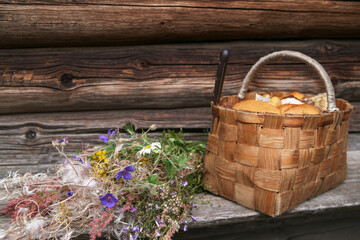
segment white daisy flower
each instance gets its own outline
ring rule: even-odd
[[[156,142],[152,143],[152,144],[145,147],[136,154],[137,158],[139,158],[145,155],[145,154],[149,154],[153,151],[157,151],[157,150],[161,149],[161,145],[160,142]]]

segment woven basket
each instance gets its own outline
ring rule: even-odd
[[[212,130],[208,137],[207,152],[205,159],[205,173],[203,179],[208,191],[224,197],[250,209],[256,210],[271,216],[277,216],[306,200],[340,184],[346,179],[347,171],[346,154],[349,120],[353,106],[343,99],[335,99],[334,90],[328,75],[320,64],[313,59],[301,53],[289,51],[283,51],[270,54],[260,59],[251,69],[245,78],[242,86],[238,95],[223,97],[216,106],[212,103],[212,111],[214,118]],[[313,68],[324,82],[328,96],[328,113],[320,115],[280,115],[268,113],[260,113],[229,109],[221,106],[227,103],[235,104],[243,99],[255,99],[255,93],[246,94],[249,83],[253,80],[257,71],[268,62],[284,57],[299,60]],[[271,92],[272,96],[282,97],[289,94],[288,92]],[[306,93],[305,97],[314,96]]]

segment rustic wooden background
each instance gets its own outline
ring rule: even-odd
[[[0,2],[0,172],[3,176],[8,170],[33,171],[45,170],[61,160],[51,144],[52,140],[67,136],[70,140],[69,153],[81,148],[82,144],[95,144],[99,142],[98,136],[106,133],[108,128],[120,128],[126,123],[131,123],[140,131],[154,123],[159,127],[151,136],[157,135],[164,129],[182,129],[189,134],[189,139],[204,139],[211,122],[210,103],[220,50],[226,48],[230,50],[230,57],[226,75],[223,95],[235,94],[239,90],[244,76],[258,58],[274,51],[288,49],[302,52],[318,60],[328,72],[335,87],[337,97],[350,101],[355,107],[349,130],[349,149],[360,149],[360,1],[299,1],[295,0],[239,1],[202,0],[198,1],[174,0],[129,1],[67,0],[48,1],[32,0],[5,0]],[[304,65],[290,61],[282,61],[266,66],[258,75],[251,89],[274,90],[285,90],[315,93],[325,92],[324,86],[313,71]]]

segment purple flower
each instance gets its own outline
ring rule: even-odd
[[[118,134],[118,130],[117,129],[113,131],[112,129],[109,129],[107,135],[105,136],[99,136],[99,138],[103,141],[105,142],[103,143],[107,143],[111,137]]]
[[[58,140],[58,143],[62,144],[60,145],[64,145],[68,144],[69,141],[67,137],[64,138],[60,140]]]
[[[191,216],[192,220],[195,222],[198,220],[193,216]]]
[[[109,141],[109,137],[107,136],[99,136],[99,138],[103,141],[105,142],[103,143],[107,143]]]
[[[63,146],[65,146],[67,143],[68,145],[69,139],[66,137],[60,140],[58,140],[52,141],[53,146],[55,147],[59,146],[59,144]]]
[[[85,167],[89,169],[92,167],[90,163],[89,162],[85,160]]]
[[[117,129],[113,131],[111,130],[113,129],[109,129],[108,132],[108,136],[110,137],[118,134],[118,130]]]
[[[135,207],[131,209],[130,212],[132,212],[132,213],[136,211],[138,209]]]
[[[158,227],[164,223],[160,220],[158,215],[157,215],[155,220],[157,221],[155,222]]]
[[[134,232],[139,232],[139,228],[140,227],[136,226],[131,229],[133,233]]]
[[[185,181],[182,185],[183,187],[184,185],[184,187],[188,185],[188,182]]]
[[[171,184],[174,184],[175,182],[175,180],[173,180],[172,179]]]
[[[110,136],[112,135],[112,129],[109,129],[107,135]]]
[[[159,210],[159,207],[156,203],[155,206],[156,210]]]
[[[80,156],[76,155],[74,155],[74,159],[80,162],[81,163],[83,163],[82,158]]]
[[[132,176],[130,172],[134,172],[135,170],[132,166],[128,166],[124,168],[125,169],[121,171],[117,174],[116,179],[120,179],[122,177],[126,180],[132,179],[131,178]]]
[[[183,229],[183,231],[187,231],[188,223],[186,221]]]
[[[99,198],[101,202],[101,203],[109,208],[111,208],[115,206],[115,205],[118,201],[118,200],[115,196],[110,193],[108,193],[104,195],[100,195]]]
[[[67,194],[68,198],[69,197],[73,196],[73,192],[69,191]]]

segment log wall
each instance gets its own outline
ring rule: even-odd
[[[220,0],[202,0],[198,1],[178,0],[138,0],[134,1],[112,0],[61,0],[53,1],[31,0],[3,0],[0,4],[0,47],[5,48],[28,47],[81,46],[94,46],[174,42],[184,42],[224,40],[253,39],[310,38],[360,38],[360,2],[336,0],[327,1],[309,0],[305,1],[291,0],[244,1]]]
[[[206,139],[206,133],[211,123],[210,103],[220,49],[227,48],[231,52],[225,80],[223,95],[237,94],[244,76],[260,57],[272,52],[285,49],[299,51],[318,60],[329,74],[334,85],[337,97],[350,101],[355,107],[350,124],[349,149],[360,149],[360,47],[360,3],[355,1],[261,1],[186,1],[155,0],[151,1],[105,1],[59,0],[52,2],[29,0],[7,0],[0,2],[0,175],[9,170],[45,170],[61,160],[50,141],[68,136],[71,144],[66,152],[70,154],[84,145],[99,143],[98,136],[106,133],[109,128],[120,128],[126,123],[132,123],[139,131],[155,123],[159,129],[150,135],[157,136],[164,129],[182,129],[189,134],[189,139]],[[315,93],[325,92],[324,87],[317,75],[304,65],[296,62],[286,60],[273,63],[265,67],[257,76],[252,89],[292,91]]]
[[[231,54],[227,70],[224,87],[224,95],[236,94],[246,73],[259,58],[271,52],[286,49],[303,52],[320,62],[328,72],[333,82],[338,97],[353,101],[360,101],[360,45],[360,41],[308,40],[310,41],[256,42],[231,42],[212,44],[156,45],[96,48],[18,49],[0,50],[0,113],[48,112],[61,111],[89,110],[178,108],[189,107],[209,107],[220,50],[227,47]],[[298,62],[282,61],[267,66],[258,75],[253,87],[269,90],[296,90],[304,92],[319,93],[324,91],[324,86],[315,72],[311,71],[306,65]]]

